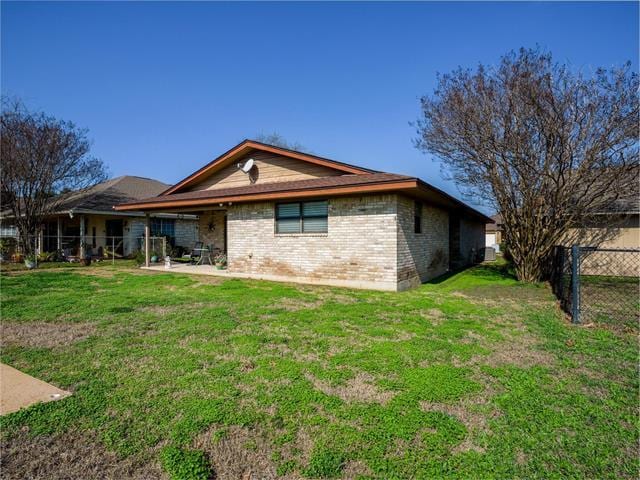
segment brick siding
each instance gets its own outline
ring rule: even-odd
[[[415,203],[413,199],[399,195],[397,199],[398,237],[398,275],[397,279],[400,289],[412,287],[438,276],[446,273],[449,267],[449,219],[447,211],[437,207],[422,203],[422,210],[421,233],[415,233],[415,224],[414,217]]]
[[[342,280],[357,282],[374,282],[388,289],[395,289],[397,282],[396,195],[374,195],[359,197],[329,199],[328,234],[275,234],[274,203],[268,202],[230,206],[228,212],[228,249],[229,271],[279,276]]]
[[[324,234],[275,234],[274,202],[232,205],[228,207],[228,272],[309,280],[333,280],[361,286],[391,290],[404,290],[443,274],[449,270],[449,214],[445,209],[422,203],[422,228],[419,234],[414,233],[414,199],[401,195],[392,195],[329,198],[328,232]],[[463,219],[461,223],[461,251],[466,252],[464,261],[470,264],[470,248],[482,248],[484,241],[484,223]],[[222,222],[224,212],[212,212],[212,217],[207,214],[202,215],[200,223],[200,239],[206,243],[220,244],[223,233]],[[214,231],[208,231],[208,224],[213,221]]]
[[[214,210],[207,212],[200,216],[198,225],[199,231],[199,240],[208,246],[212,246],[214,250],[219,249],[220,251],[224,251],[224,218],[226,211]]]

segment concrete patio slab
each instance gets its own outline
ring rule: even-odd
[[[169,269],[165,268],[164,264],[151,265],[150,267],[141,267],[142,269],[168,273],[181,273],[243,279],[263,280],[279,282],[329,286],[371,290],[390,291],[397,291],[398,287],[396,283],[390,282],[379,282],[320,278],[276,275],[253,273],[246,273],[232,272],[228,270],[219,270],[211,265],[197,265],[174,263]]]
[[[47,402],[62,399],[72,394],[56,387],[17,370],[5,364],[0,363],[0,415],[11,413],[39,402]]]

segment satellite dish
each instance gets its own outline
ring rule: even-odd
[[[245,174],[249,173],[250,171],[253,167],[255,163],[253,159],[251,158],[244,163],[244,164],[241,169]]]

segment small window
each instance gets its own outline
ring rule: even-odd
[[[421,229],[422,219],[422,205],[420,202],[416,201],[414,203],[414,233],[418,234],[422,233],[422,227]]]
[[[97,231],[96,230],[96,226],[92,227],[92,248],[95,248],[97,245],[96,238],[97,234],[96,236]]]
[[[310,202],[301,202],[281,204],[276,205],[276,233],[281,234],[310,233],[327,233],[328,229],[328,201],[312,201]]]

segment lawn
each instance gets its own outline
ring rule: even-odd
[[[637,330],[572,326],[560,312],[548,287],[520,285],[500,267],[481,266],[405,293],[387,293],[144,272],[126,266],[106,266],[5,274],[1,278],[3,362],[75,393],[70,398],[36,406],[2,418],[3,478],[256,478],[578,478],[638,478],[638,425]]]

